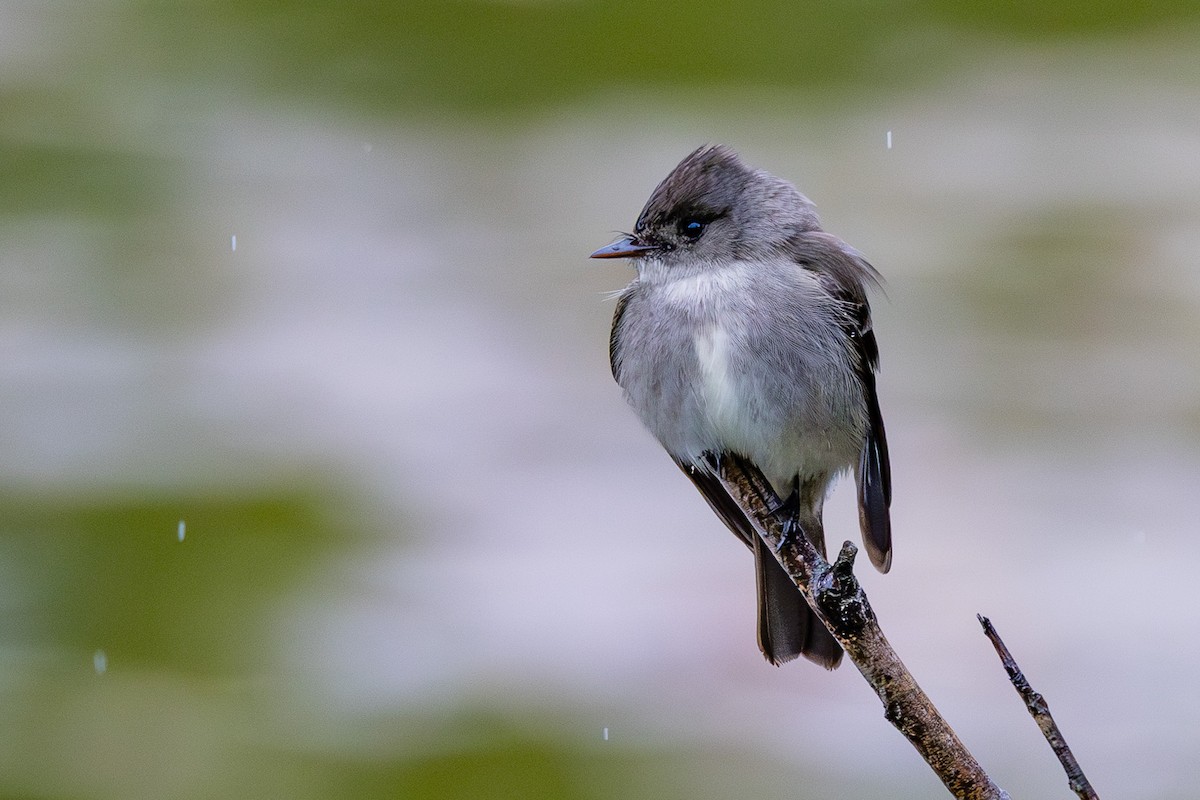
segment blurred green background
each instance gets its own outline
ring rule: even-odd
[[[876,313],[884,363],[881,387],[896,473],[896,565],[890,576],[862,575],[890,638],[970,746],[1013,797],[1067,796],[1065,781],[977,631],[974,612],[988,613],[1052,708],[1102,796],[1191,798],[1197,778],[1196,609],[1188,567],[1200,553],[1190,503],[1200,480],[1200,59],[1200,6],[1194,3],[715,3],[502,1],[433,3],[15,2],[0,3],[0,712],[0,797],[35,798],[775,798],[933,797],[943,792],[851,668],[766,667],[754,647],[750,562],[626,410],[605,363],[610,300],[629,273],[584,257],[632,221],[655,183],[695,145],[723,140],[808,193],[831,229],[864,250],[889,281]],[[842,492],[828,513],[833,542],[856,529]]]

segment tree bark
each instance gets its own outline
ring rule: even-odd
[[[1010,800],[1007,793],[995,785],[931,702],[885,638],[867,598],[851,569],[857,548],[847,541],[832,566],[803,534],[790,537],[788,543],[782,543],[782,520],[771,510],[780,504],[772,488],[756,467],[740,458],[725,456],[719,466],[719,477],[732,497],[740,504],[811,606],[882,701],[885,717],[909,740],[955,797],[971,800]]]
[[[1011,653],[988,618],[977,614],[985,634],[992,643],[1015,689],[1025,702],[1027,709],[1044,735],[1067,775],[1070,788],[1083,800],[1100,800],[1066,742],[1051,714],[1048,704],[1042,695],[1034,690],[1017,664]]]

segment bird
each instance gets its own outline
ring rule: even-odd
[[[801,656],[832,670],[844,653],[756,530],[745,509],[726,491],[718,476],[722,458],[737,457],[759,469],[779,498],[773,510],[783,518],[785,536],[800,532],[825,554],[822,514],[825,498],[840,475],[854,473],[861,535],[872,564],[882,573],[891,569],[891,468],[876,384],[879,356],[867,292],[881,287],[882,278],[857,249],[822,229],[815,205],[790,182],[749,166],[728,146],[710,143],[691,152],[655,187],[630,232],[590,254],[593,259],[630,259],[637,274],[618,295],[609,342],[610,370],[634,411],[723,522],[753,553],[756,569],[758,646],[767,661],[777,666]]]

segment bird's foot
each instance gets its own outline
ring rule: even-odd
[[[786,499],[781,500],[768,510],[781,521],[781,535],[779,543],[775,548],[776,553],[796,541],[796,536],[804,534],[799,522],[799,494],[798,487],[794,487]]]

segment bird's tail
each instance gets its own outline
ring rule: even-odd
[[[754,552],[756,565],[758,596],[758,643],[765,657],[772,663],[778,665],[792,660],[801,655],[829,669],[837,667],[843,655],[842,648],[809,606],[803,595],[760,537],[755,537]],[[824,553],[823,531],[818,518],[814,531],[811,520],[806,520],[805,531],[816,546]]]

